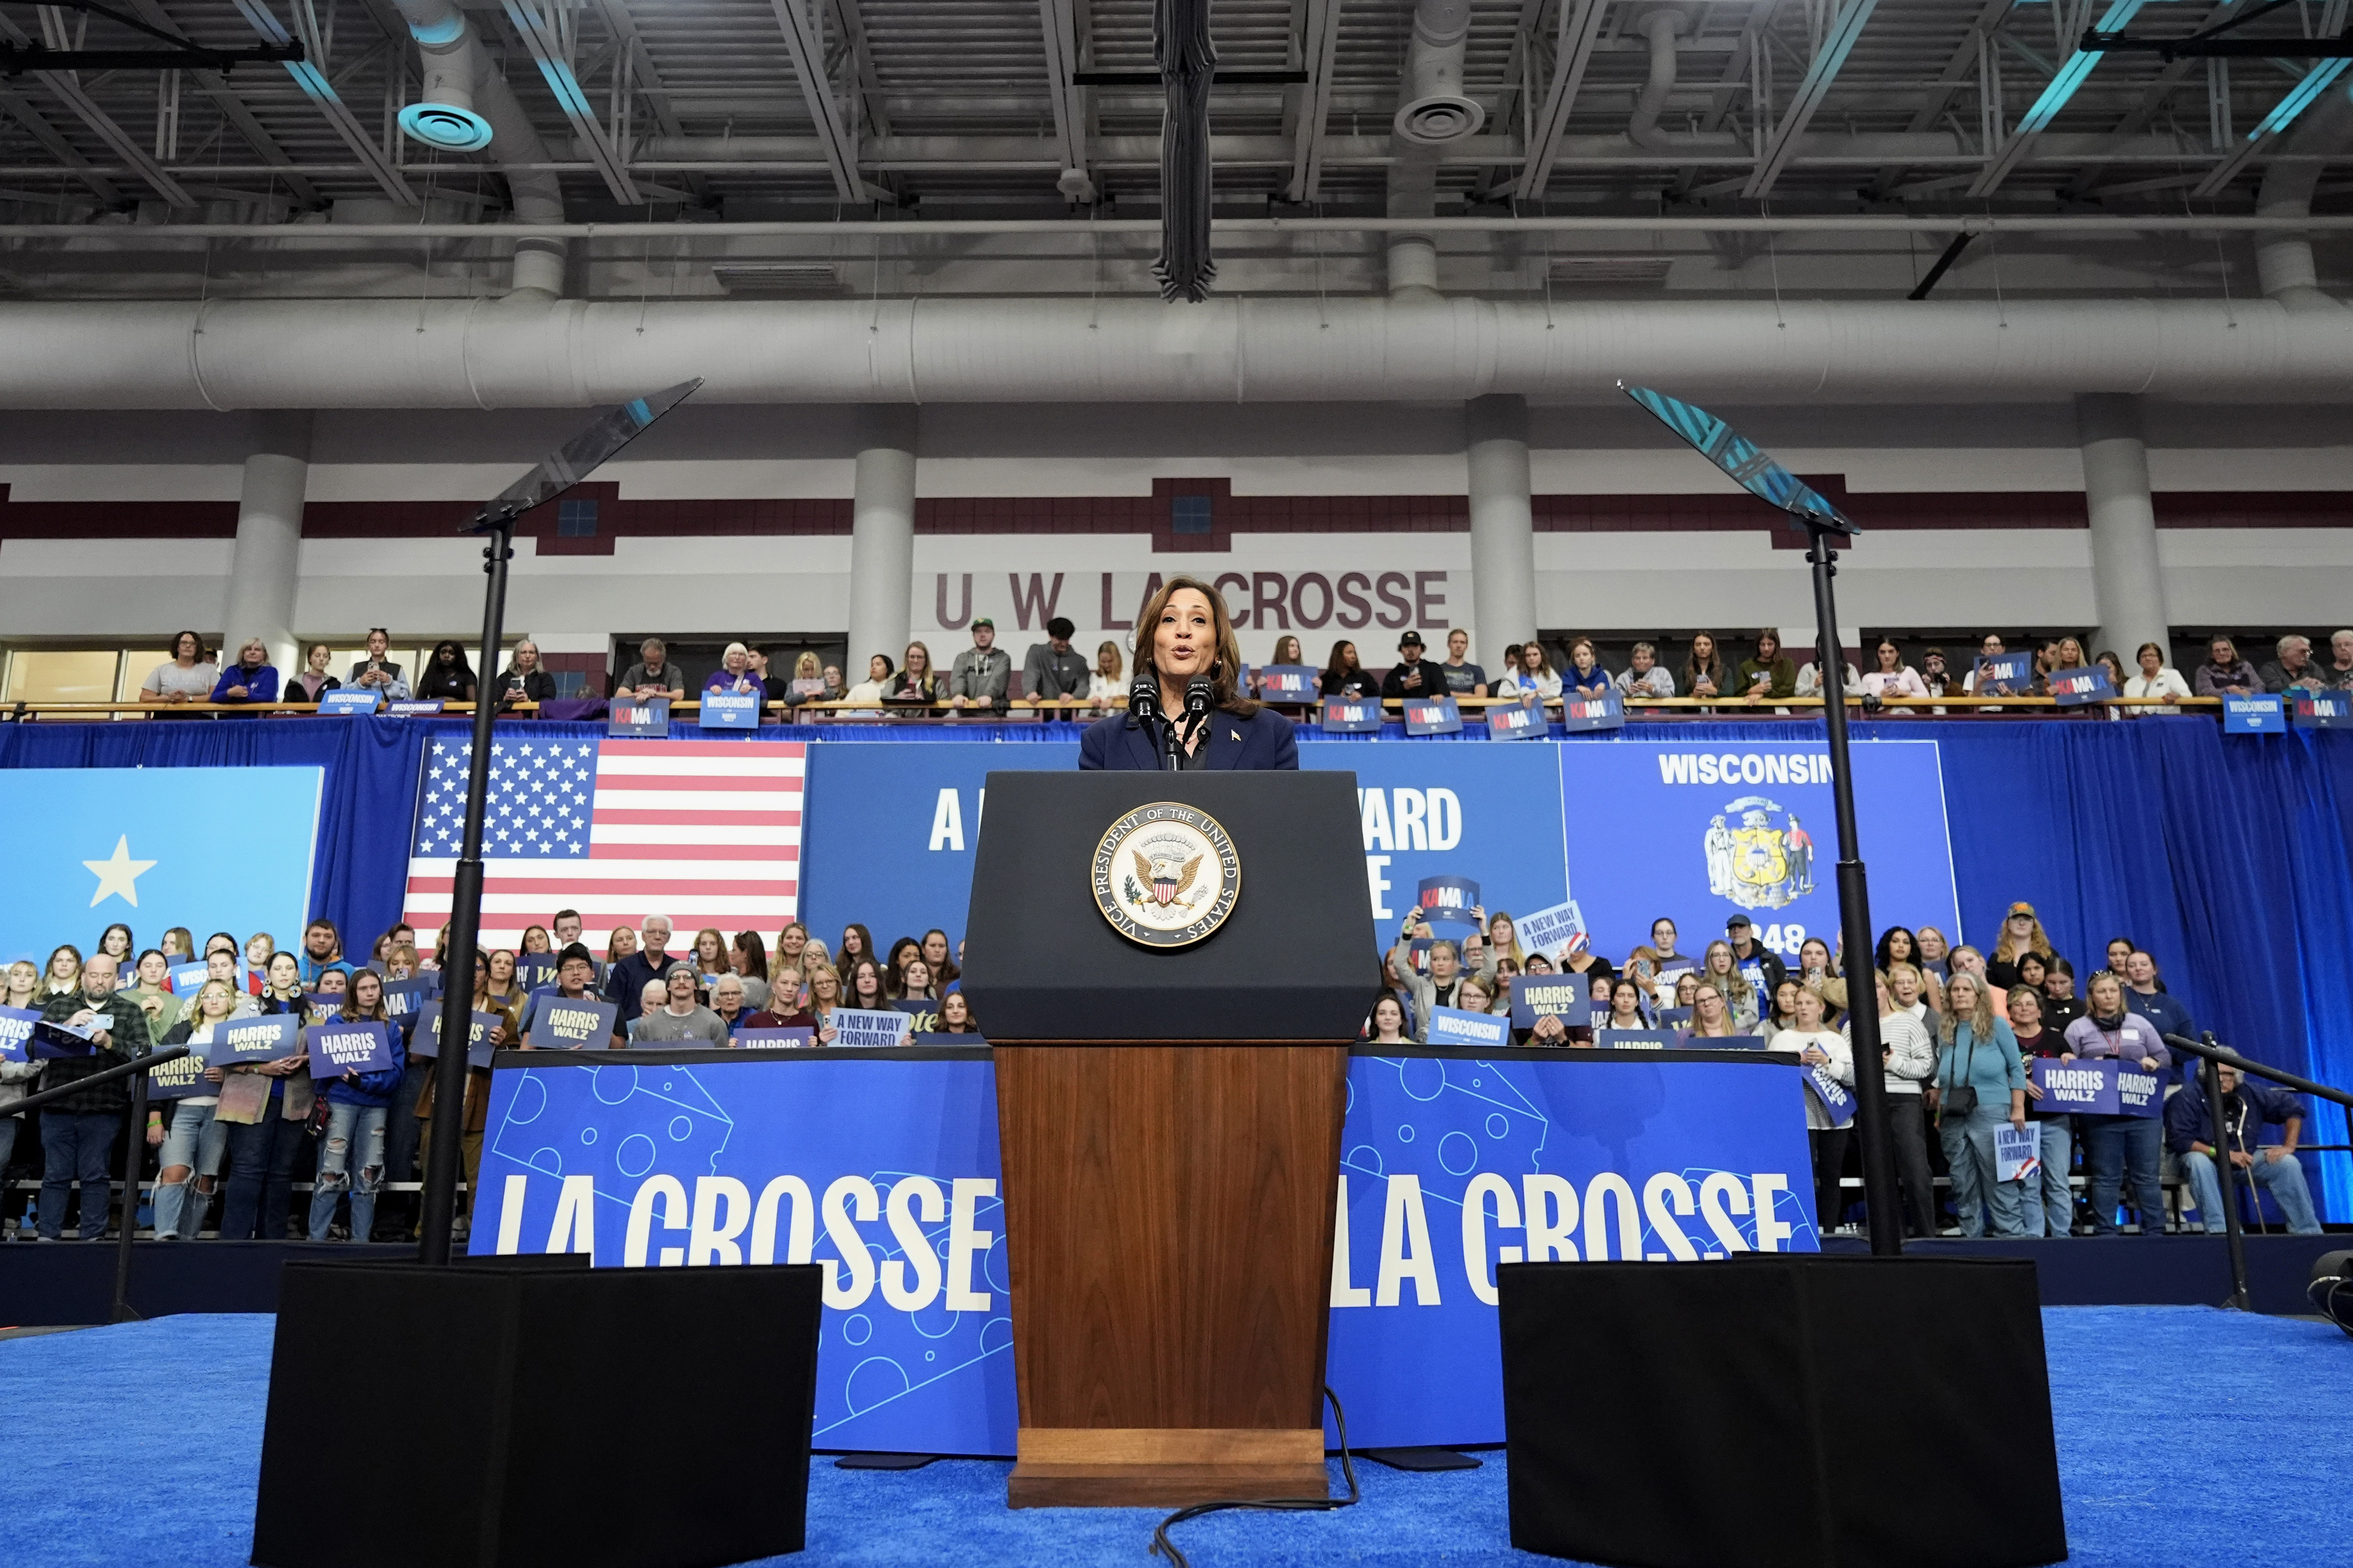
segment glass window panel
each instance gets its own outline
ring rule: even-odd
[[[115,694],[115,701],[136,701],[145,678],[160,665],[170,662],[172,656],[167,649],[127,649],[122,656],[120,679]]]
[[[120,658],[118,650],[50,650],[17,649],[10,661],[6,698],[10,700],[37,701],[113,701]]]

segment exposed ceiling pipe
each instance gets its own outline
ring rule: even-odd
[[[2316,268],[2309,232],[2289,231],[2270,233],[2256,247],[2259,281],[2265,296],[2295,310],[2342,310],[2346,307],[2318,287]],[[2324,166],[2320,162],[2294,161],[2271,163],[2257,196],[2257,216],[2273,219],[2307,217]],[[2340,87],[2327,93],[2322,103],[2305,116],[2289,140],[2295,151],[2335,153],[2353,143],[2353,89]]]
[[[558,174],[534,166],[550,163],[550,152],[454,0],[394,0],[418,47],[423,69],[425,99],[403,110],[399,121],[411,137],[454,152],[491,147],[507,179],[513,219],[522,225],[560,225],[565,220]],[[512,295],[554,299],[564,294],[566,242],[560,238],[529,237],[517,240],[512,264]]]
[[[942,298],[828,302],[388,300],[0,304],[0,406],[58,408],[560,407],[613,403],[697,375],[709,403],[1456,402],[1499,392],[1564,403],[1610,403],[1621,376],[1704,401],[1921,402],[2056,401],[2082,392],[2113,392],[2199,400],[2353,399],[2353,312],[2292,312],[2274,301],[2098,299],[1969,301],[1630,301],[1553,304],[1451,298],[1401,306],[1385,299],[1221,298],[1181,308],[1153,301]]]
[[[1396,135],[1409,144],[1440,147],[1479,132],[1485,121],[1484,108],[1461,90],[1472,12],[1470,0],[1419,0],[1415,9],[1398,109],[1392,122]]]
[[[1721,132],[1670,132],[1659,129],[1658,121],[1676,87],[1678,68],[1677,35],[1685,19],[1681,12],[1671,8],[1648,12],[1639,24],[1649,47],[1649,71],[1629,120],[1626,137],[1634,146],[1652,153],[1701,154],[1712,159],[1749,159],[1751,149],[1742,138]],[[1956,138],[1947,132],[1807,133],[1797,138],[1790,162],[1826,157],[1881,157],[1901,161],[1949,159],[1961,151]],[[1570,139],[1563,153],[1570,153],[1577,139]],[[2114,146],[2104,138],[2102,147]]]
[[[1873,214],[1686,216],[1615,216],[1217,218],[1213,228],[1221,235],[1349,234],[1578,235],[1762,233],[1823,234],[2030,234],[2090,239],[2136,239],[2149,234],[2353,232],[2353,215],[2006,215],[1931,213],[1910,216]],[[69,240],[117,247],[167,247],[212,239],[318,244],[376,240],[538,238],[718,240],[763,237],[823,241],[843,237],[976,237],[994,236],[1156,236],[1155,219],[1007,218],[704,222],[640,221],[523,225],[519,224],[315,222],[231,224],[33,223],[0,225],[0,240]]]

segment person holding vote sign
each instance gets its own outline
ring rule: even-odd
[[[196,1239],[227,1150],[227,1126],[216,1120],[224,1069],[209,1062],[219,1032],[249,1000],[225,978],[206,981],[194,997],[195,1016],[172,1026],[158,1043],[164,1047],[188,1046],[195,1077],[195,1093],[162,1100],[161,1115],[151,1114],[148,1142],[161,1145],[159,1173],[154,1193],[154,1230],[158,1239]],[[151,1079],[151,1097],[164,1089],[155,1079]]]
[[[1807,1068],[1822,1068],[1840,1084],[1852,1090],[1855,1076],[1850,1040],[1825,1025],[1823,999],[1814,991],[1798,987],[1794,995],[1792,1026],[1773,1035],[1767,1047],[1774,1052],[1794,1052]],[[1810,1087],[1805,1096],[1805,1113],[1813,1156],[1819,1229],[1826,1232],[1837,1226],[1843,1207],[1840,1185],[1851,1126],[1839,1123]]]
[[[406,1053],[384,1005],[382,977],[366,969],[353,973],[338,1021],[314,1026],[305,1034],[314,1053],[312,1070],[329,1107],[307,1226],[311,1241],[326,1241],[338,1204],[349,1194],[351,1238],[365,1241],[373,1230],[376,1194],[384,1176],[385,1130],[390,1107],[406,1072]],[[334,1071],[334,1058],[354,1055],[372,1044],[364,1063],[354,1060]],[[354,1171],[353,1150],[361,1153]]]
[[[2022,1131],[2026,1124],[2025,1075],[2016,1038],[2006,1020],[1996,1016],[1990,990],[1979,974],[1957,969],[1947,987],[1948,1008],[1939,1026],[1944,1047],[1937,1078],[1940,1135],[1952,1177],[1955,1205],[1965,1237],[1983,1237],[1989,1227],[1999,1237],[2027,1235],[2018,1184],[1998,1180],[1994,1131],[2004,1121]]]
[[[292,955],[279,954],[270,966],[270,991],[259,1003],[261,1016],[229,1019],[216,1031],[212,1060],[223,1074],[216,1120],[227,1127],[229,1174],[218,1232],[223,1240],[285,1239],[293,1171],[316,1100],[299,1035],[306,1004]]]
[[[2127,1174],[2143,1236],[2162,1233],[2166,1210],[2158,1173],[2163,1137],[2161,1122],[2154,1116],[2086,1113],[2079,1119],[2089,1177],[2089,1196],[2095,1235],[2120,1235],[2116,1217],[2121,1185]],[[2105,970],[2094,975],[2087,986],[2089,1011],[2065,1026],[2064,1042],[2078,1058],[2112,1058],[2131,1063],[2161,1078],[2170,1071],[2171,1057],[2155,1024],[2126,1008],[2121,978]]]
[[[489,1067],[474,1067],[470,1060],[457,1131],[460,1141],[460,1159],[469,1197],[469,1214],[473,1198],[479,1195],[479,1168],[491,1075]],[[470,1009],[473,1014],[491,1016],[486,1044],[493,1050],[510,1046],[518,1038],[514,1015],[489,994],[486,957],[479,949],[475,954]],[[427,1169],[432,1139],[438,1127],[445,1136],[450,1131],[436,1120],[436,1095],[438,1073],[427,1073],[414,1112],[423,1130],[417,1158],[418,1169]],[[442,1012],[438,1001],[417,1025],[421,1037],[431,1037]],[[435,1047],[471,1050],[471,1039],[465,1042],[438,1042]]]

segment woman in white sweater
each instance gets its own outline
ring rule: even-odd
[[[2121,694],[2126,698],[2145,700],[2162,706],[2135,706],[2127,710],[2135,715],[2157,714],[2178,710],[2179,701],[2192,695],[2191,689],[2178,670],[2165,664],[2163,650],[2153,641],[2142,644],[2137,653],[2139,673],[2126,679]]]
[[[1794,995],[1794,1026],[1773,1034],[1767,1048],[1775,1052],[1794,1052],[1807,1067],[1822,1067],[1833,1079],[1852,1091],[1854,1077],[1851,1043],[1844,1036],[1825,1026],[1822,999],[1816,992],[1799,988]],[[1841,1225],[1842,1206],[1840,1184],[1850,1126],[1835,1125],[1818,1095],[1810,1088],[1805,1093],[1805,1110],[1814,1163],[1818,1230],[1825,1235]]]
[[[1909,1217],[1908,1235],[1928,1237],[1937,1234],[1936,1199],[1926,1152],[1923,1085],[1935,1076],[1937,1058],[1934,1035],[1926,1019],[1934,1015],[1900,1005],[1891,994],[1886,975],[1877,981],[1877,1003],[1883,1068],[1883,1081],[1893,1149]]]

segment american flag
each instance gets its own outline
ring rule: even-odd
[[[797,913],[806,750],[801,742],[603,739],[520,739],[510,734],[494,742],[485,830],[481,942],[484,947],[517,947],[526,926],[550,925],[556,909],[578,909],[593,948],[617,925],[637,926],[649,913],[670,916],[683,944],[697,929],[758,930],[770,938]],[[473,747],[470,739],[436,739],[421,781],[404,915],[427,951],[448,915]]]

